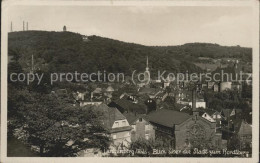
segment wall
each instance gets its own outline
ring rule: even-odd
[[[203,118],[211,122],[216,122],[211,116],[206,113],[205,112],[202,116],[202,118]]]
[[[233,82],[221,82],[220,85],[220,90],[221,92],[227,90],[227,89],[231,89],[232,83]]]
[[[198,117],[195,124],[195,121],[194,116],[183,123],[179,125],[176,125],[175,129],[176,145],[176,149],[182,149],[187,148],[188,145],[191,140],[196,138],[197,135],[199,137],[197,138],[202,138],[204,142],[209,141],[214,143],[215,145],[215,134],[216,123],[212,123],[201,117]],[[197,125],[201,127],[203,131],[201,132],[197,132],[195,135],[194,133],[196,132],[192,131],[192,127],[195,125]]]
[[[112,133],[111,136],[113,140],[113,144],[116,146],[117,146],[123,143],[125,146],[128,146],[131,141],[131,138],[130,131],[121,131],[123,132]]]
[[[141,138],[144,139],[153,139],[155,136],[155,132],[153,127],[150,123],[145,120],[146,119],[140,118],[143,120],[138,119],[132,124],[132,128],[133,128],[131,131],[131,140],[134,141]]]
[[[203,107],[201,108],[206,108],[206,102],[196,102],[196,108]],[[189,104],[192,108],[192,102],[189,102]]]
[[[129,126],[129,124],[127,120],[125,119],[121,120],[119,120],[115,121],[112,127],[113,128],[117,128],[122,127]]]

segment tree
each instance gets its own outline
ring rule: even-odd
[[[95,112],[87,108],[78,108],[67,104],[62,100],[57,97],[49,95],[44,96],[35,94],[34,102],[29,105],[27,105],[25,113],[26,120],[24,124],[24,129],[28,134],[28,142],[32,145],[39,147],[40,156],[76,156],[77,152],[78,152],[87,148],[98,148],[102,150],[108,148],[109,144],[109,138],[107,134],[107,131],[103,128],[99,119],[100,113]]]

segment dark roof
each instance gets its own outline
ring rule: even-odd
[[[106,106],[108,105],[102,104],[101,105],[95,106],[94,107],[97,111],[101,111],[103,113],[102,117],[102,121],[103,121],[106,128],[108,129],[112,129],[112,127],[115,121],[120,120],[126,119],[127,118],[116,109],[117,108],[111,107]]]
[[[123,115],[125,116],[128,121],[130,125],[137,119],[138,119],[139,115],[135,115],[134,113],[129,112],[127,113],[126,111]]]
[[[143,87],[141,88],[140,88],[139,92],[141,93],[154,94],[158,92],[160,90],[155,88],[149,88]]]
[[[113,133],[117,132],[128,131],[132,129],[132,127],[130,126],[123,126],[125,127],[115,128],[111,129],[110,132]]]
[[[150,122],[156,123],[167,127],[172,127],[176,124],[180,124],[188,119],[192,117],[192,116],[186,113],[165,109],[161,109],[154,112],[152,112],[149,114],[149,118]]]
[[[128,121],[130,125],[134,123],[137,119],[142,118],[146,120],[148,123],[149,121],[149,116],[144,114],[136,114],[130,112],[122,114],[125,116]]]
[[[125,111],[131,112],[146,113],[146,107],[143,103],[143,105],[139,104],[136,104],[130,101],[130,100],[123,99],[120,99],[113,101],[114,103],[124,109],[123,113]]]

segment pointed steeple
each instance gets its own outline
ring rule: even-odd
[[[148,62],[148,57],[147,55],[146,67],[146,71],[149,71]]]

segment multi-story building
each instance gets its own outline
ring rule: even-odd
[[[149,121],[149,118],[145,115],[137,115],[133,113],[124,113],[124,115],[127,119],[132,128],[131,133],[131,140],[134,141],[141,139],[145,139],[147,140],[154,139],[155,135],[155,131],[153,126],[152,125]]]
[[[111,148],[127,147],[130,143],[131,141],[131,137],[130,132],[132,128],[129,124],[125,116],[116,109],[117,108],[111,107],[106,106],[108,105],[102,104],[98,106],[96,106],[96,109],[102,112],[102,117],[101,119],[104,126],[105,126],[109,133],[113,141]]]

